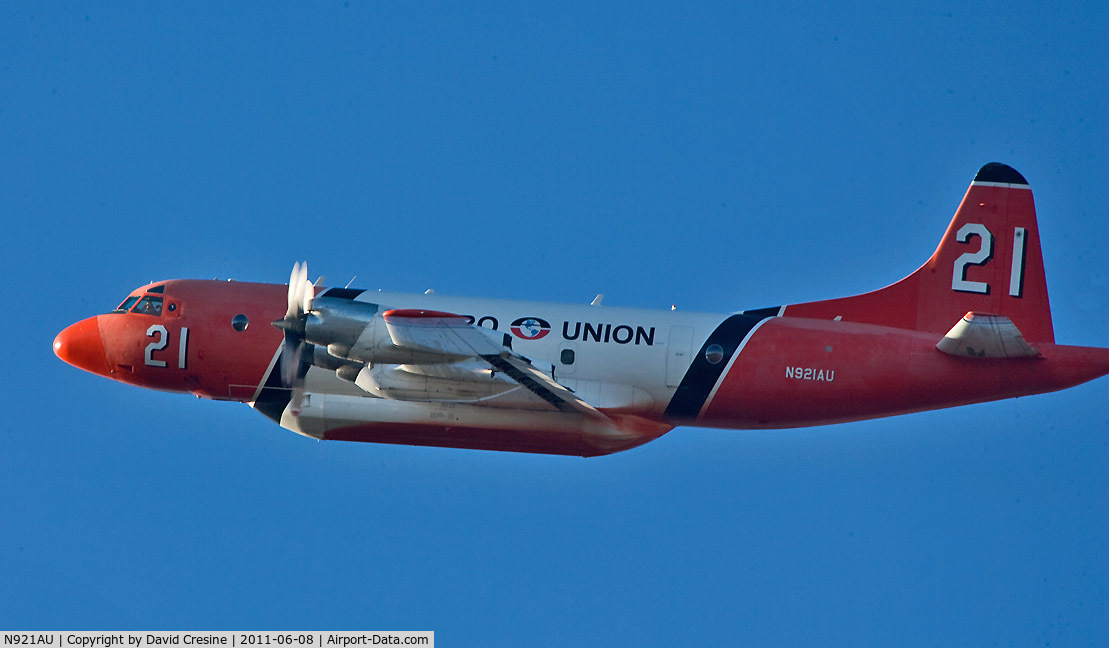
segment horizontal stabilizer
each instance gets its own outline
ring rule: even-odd
[[[1040,352],[1026,342],[1020,331],[1007,316],[968,312],[951,329],[936,346],[940,351],[957,356],[985,358],[1023,358],[1040,356]]]

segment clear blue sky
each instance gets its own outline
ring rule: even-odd
[[[284,282],[297,259],[335,283],[377,288],[585,303],[604,291],[606,304],[725,312],[849,294],[886,285],[913,270],[931,253],[977,168],[989,161],[1007,162],[1029,178],[1036,196],[1057,336],[1059,342],[1109,347],[1109,45],[1109,8],[1101,1],[1058,8],[1018,2],[848,5],[627,3],[381,4],[349,3],[7,3],[0,11],[0,243],[6,265],[3,369],[7,406],[0,463],[0,627],[79,629],[431,629],[442,645],[1109,645],[1109,380],[1055,394],[866,423],[777,432],[738,432],[681,428],[637,450],[589,460],[470,451],[314,442],[281,430],[247,407],[134,389],[77,371],[54,358],[50,342],[61,327],[116,306],[133,287],[158,279],[190,277]]]

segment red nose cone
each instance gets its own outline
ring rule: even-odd
[[[71,325],[58,334],[53,343],[54,352],[62,360],[78,368],[100,375],[108,374],[109,369],[96,316]]]

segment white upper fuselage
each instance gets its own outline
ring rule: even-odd
[[[694,352],[727,315],[541,302],[366,291],[354,297],[356,302],[378,304],[382,309],[420,309],[449,312],[473,318],[474,324],[511,336],[512,350],[531,360],[542,371],[553,374],[557,380],[598,408],[622,408],[634,405],[645,414],[662,412],[689,366]],[[634,399],[628,390],[633,388],[650,397],[650,404]],[[522,320],[536,319],[531,329],[512,325]]]

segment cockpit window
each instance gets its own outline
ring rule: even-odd
[[[121,304],[116,308],[114,312],[126,312],[141,298],[138,296],[130,296]]]
[[[150,288],[146,290],[147,293],[164,294],[165,285],[155,286]]]
[[[160,316],[162,313],[163,298],[159,296],[155,296],[147,295],[135,306],[132,312],[136,313]]]

